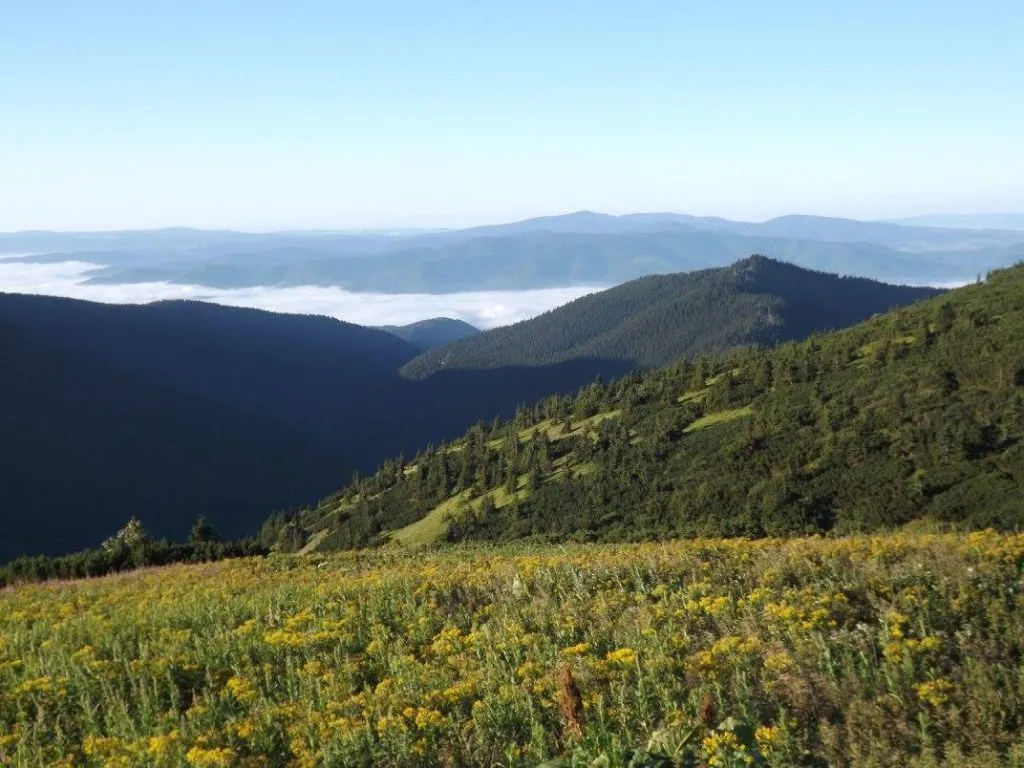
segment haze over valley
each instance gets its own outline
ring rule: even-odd
[[[166,300],[200,300],[230,306],[249,307],[278,312],[321,315],[369,326],[402,325],[439,316],[463,320],[478,328],[486,329],[523,320],[600,288],[584,286],[515,291],[470,291],[446,294],[358,293],[331,286],[301,285],[288,287],[262,286],[235,289],[172,283],[89,283],[87,274],[100,266],[94,263],[74,261],[50,263],[16,263],[0,260],[0,291],[68,297],[108,303],[143,303]]]
[[[725,265],[756,252],[811,268],[908,284],[950,287],[1024,258],[1024,232],[1012,230],[947,229],[807,216],[785,216],[759,224],[663,213],[617,216],[582,212],[505,224],[437,232],[361,233],[286,232],[261,234],[177,229],[99,233],[0,233],[0,288],[7,291],[64,296],[114,303],[135,303],[171,299],[192,299],[285,312],[323,315],[370,326],[401,325],[443,315],[485,330],[527,319],[586,294],[638,277]]]

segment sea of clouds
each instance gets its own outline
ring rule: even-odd
[[[462,320],[484,330],[524,320],[603,288],[594,286],[541,289],[521,291],[487,291],[444,294],[399,294],[353,293],[337,287],[312,286],[218,289],[195,285],[179,285],[166,282],[110,285],[90,285],[85,283],[87,273],[101,265],[78,261],[49,264],[36,264],[10,260],[27,254],[7,254],[0,257],[0,292],[25,293],[68,297],[108,303],[147,303],[160,300],[185,299],[289,313],[323,315],[362,325],[402,325],[433,317],[444,316]]]

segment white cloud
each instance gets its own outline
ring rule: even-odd
[[[218,289],[194,285],[178,285],[165,282],[115,285],[84,285],[85,273],[99,265],[74,261],[55,264],[36,264],[0,261],[0,291],[61,296],[110,303],[146,303],[159,300],[190,299],[290,313],[325,315],[363,325],[401,325],[432,317],[445,316],[463,320],[481,328],[492,328],[529,318],[586,294],[602,289],[598,287],[553,288],[522,291],[487,291],[444,294],[395,294],[353,293],[334,287],[309,286]]]

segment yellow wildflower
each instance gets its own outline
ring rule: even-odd
[[[588,654],[591,650],[591,646],[588,642],[583,642],[566,648],[561,651],[562,654],[568,656],[580,656]]]
[[[633,649],[628,647],[624,647],[609,652],[606,656],[606,660],[608,664],[618,666],[630,666],[636,663],[637,659],[637,652]]]
[[[953,684],[948,680],[940,678],[932,681],[928,681],[920,684],[915,689],[918,697],[922,702],[934,708],[939,708],[945,705],[949,699],[949,695],[953,692],[954,688]]]

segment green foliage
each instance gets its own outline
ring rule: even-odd
[[[193,543],[213,542],[219,540],[216,532],[205,516],[201,515],[194,524],[189,535],[188,541]]]
[[[604,384],[596,381],[572,397],[554,397],[520,410],[512,421],[473,426],[460,441],[427,448],[410,461],[387,461],[379,472],[339,492],[320,506],[288,518],[304,534],[327,530],[322,549],[378,545],[459,495],[464,502],[449,508],[446,538],[497,540],[536,536],[558,540],[629,540],[683,536],[754,536],[885,530],[925,518],[946,526],[1015,528],[1024,522],[1024,442],[1024,266],[990,274],[988,281],[874,318],[852,328],[769,349],[744,348],[716,358],[704,357]],[[528,479],[513,503],[496,504],[513,476]],[[274,535],[274,523],[264,532],[263,543],[289,550],[289,543]]]
[[[183,543],[152,539],[138,519],[133,518],[113,536],[105,540],[100,547],[58,557],[41,556],[22,556],[0,567],[0,587],[27,582],[94,577],[150,566],[183,563],[211,562],[231,558],[267,555],[268,549],[251,539],[236,541],[219,541],[205,518],[199,517],[187,542]]]

